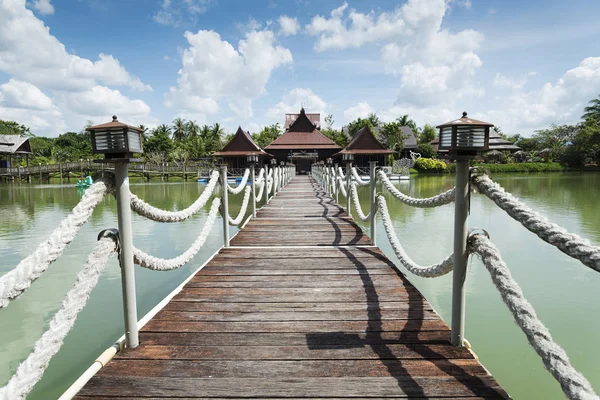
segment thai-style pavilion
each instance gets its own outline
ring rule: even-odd
[[[320,131],[320,114],[307,114],[302,107],[299,114],[286,114],[286,131],[269,145],[265,149],[279,161],[292,162],[296,165],[298,171],[301,173],[310,171],[311,164],[320,160],[324,160],[343,149],[332,140],[323,135]]]
[[[28,157],[32,152],[29,138],[25,136],[15,135],[0,135],[0,156],[8,155],[8,159],[0,160],[0,167],[6,168],[7,167],[13,167],[13,159],[16,155],[18,157],[24,155],[27,161],[27,165],[29,166],[29,161]]]
[[[232,139],[226,144],[222,150],[213,154],[213,156],[222,158],[223,163],[227,164],[229,169],[244,169],[248,166],[247,157],[249,155],[258,155],[258,166],[265,164],[267,159],[273,157],[261,149],[254,141],[249,133],[239,127]]]
[[[368,167],[370,161],[377,161],[379,166],[383,166],[387,165],[387,156],[396,152],[388,149],[378,141],[369,127],[364,127],[356,133],[352,139],[344,149],[332,156],[341,160],[344,154],[352,154],[354,157],[354,165],[360,168]]]

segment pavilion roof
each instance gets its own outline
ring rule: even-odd
[[[344,149],[333,156],[343,154],[393,154],[395,152],[384,147],[375,137],[370,128],[367,126],[360,130],[356,134]]]
[[[341,147],[321,133],[314,122],[310,119],[302,108],[299,115],[294,122],[290,124],[287,131],[276,139],[266,147],[266,150],[304,149],[341,149]]]
[[[240,127],[239,127],[232,139],[226,144],[222,150],[213,154],[216,156],[241,156],[248,155],[271,156],[271,155],[263,151],[254,141],[249,133],[245,131]]]
[[[32,152],[28,136],[12,135],[0,135],[0,154],[31,154]]]

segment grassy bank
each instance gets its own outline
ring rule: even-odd
[[[558,163],[552,162],[548,162],[546,163],[520,163],[498,164],[477,164],[476,166],[493,173],[499,173],[506,172],[510,173],[527,172],[560,172],[568,170]]]

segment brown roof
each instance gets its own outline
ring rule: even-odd
[[[137,131],[141,131],[140,128],[119,122],[116,115],[114,115],[111,122],[106,123],[93,126],[89,127],[86,129],[87,131],[96,130],[115,128],[126,128],[133,129]]]
[[[239,156],[255,154],[265,156],[271,156],[263,151],[253,140],[249,133],[245,131],[239,126],[238,129],[233,137],[224,147],[220,152],[216,152],[212,155],[221,156]]]
[[[15,135],[0,135],[0,153],[7,154],[31,154],[32,152],[29,140],[29,138],[25,136]]]
[[[490,123],[473,119],[467,117],[467,112],[463,112],[462,117],[458,119],[447,122],[436,126],[436,128],[438,128],[456,125],[463,125],[467,124],[493,127],[494,125]]]
[[[341,154],[393,154],[395,152],[386,148],[377,140],[368,126],[366,126],[355,134],[353,138],[343,150],[333,155],[335,156]]]
[[[332,140],[323,135],[317,128],[315,124],[309,119],[303,108],[302,108],[298,117],[289,127],[287,131],[276,139],[266,147],[267,150],[280,149],[342,149]]]
[[[286,130],[297,120],[300,115],[301,114],[291,114],[287,113],[285,117],[285,122],[284,129]],[[307,118],[318,128],[320,128],[320,114],[318,113],[305,113]]]

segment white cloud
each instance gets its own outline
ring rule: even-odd
[[[299,32],[300,28],[300,24],[298,22],[296,18],[289,17],[285,15],[279,17],[280,30],[280,34],[286,36],[295,35]]]
[[[219,110],[218,102],[223,99],[227,101],[230,109],[239,116],[247,118],[252,116],[252,101],[262,95],[273,70],[279,67],[294,62],[290,50],[276,44],[273,32],[266,30],[248,32],[244,39],[239,41],[237,51],[229,42],[222,40],[219,34],[213,31],[200,30],[195,34],[188,31],[185,36],[190,45],[182,54],[182,67],[179,71],[178,87],[171,87],[165,97],[165,106],[191,112],[214,113]]]
[[[3,95],[0,99],[0,104],[6,107],[15,108],[19,108],[37,110],[49,110],[53,108],[52,100],[38,88],[30,83],[14,79],[10,79],[7,83],[0,85],[0,95]]]
[[[68,106],[70,110],[80,114],[107,118],[116,113],[129,116],[135,116],[148,115],[150,112],[150,108],[147,104],[140,100],[132,100],[125,96],[118,90],[114,90],[104,86],[97,85],[86,91],[65,93],[60,96]]]
[[[354,106],[349,108],[344,111],[344,119],[346,123],[348,123],[358,118],[363,118],[367,117],[370,113],[374,113],[375,109],[370,106],[367,102],[361,102]]]
[[[501,126],[508,132],[523,134],[529,136],[534,130],[548,127],[551,123],[563,124],[577,122],[580,118],[583,109],[589,100],[597,96],[600,85],[600,57],[587,57],[576,67],[568,70],[554,83],[547,82],[539,89],[526,92],[518,91],[508,96],[499,98],[494,108],[487,113],[487,119]]]
[[[54,14],[54,6],[52,5],[50,0],[34,0],[33,5],[33,6],[40,14],[45,15],[49,15]]]
[[[500,73],[497,73],[492,84],[496,87],[501,88],[506,88],[516,90],[522,89],[526,84],[528,82],[528,78],[537,74],[535,72],[531,72],[525,75],[515,78],[510,78]]]
[[[323,99],[317,95],[309,88],[295,88],[283,96],[280,102],[272,107],[267,112],[267,117],[281,121],[284,119],[286,113],[298,113],[301,107],[304,107],[307,113],[320,113],[323,120],[327,113],[328,104]]]
[[[197,16],[206,12],[213,1],[211,0],[163,0],[160,8],[153,16],[154,21],[162,25],[168,25],[179,26],[185,24],[195,24]]]
[[[469,96],[483,96],[483,90],[474,80],[477,70],[483,65],[476,52],[484,36],[475,30],[465,30],[454,33],[442,28],[442,22],[450,3],[445,0],[410,0],[393,11],[361,13],[347,7],[347,3],[333,10],[329,17],[315,16],[306,28],[308,33],[318,38],[314,47],[315,51],[338,50],[361,47],[367,45],[380,46],[383,64],[387,73],[400,77],[400,91],[397,103],[402,104],[409,102],[427,106],[460,99]],[[468,6],[468,2],[461,1],[462,6]]]

